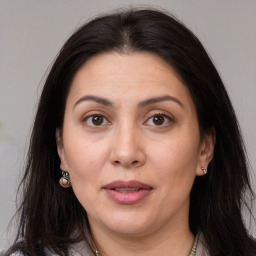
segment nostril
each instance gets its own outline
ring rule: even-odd
[[[121,162],[117,160],[116,159],[113,163],[114,165],[118,165],[131,166],[135,166],[140,162],[137,160],[135,160],[131,162],[124,162],[126,161]]]
[[[115,166],[116,165],[120,164],[120,162],[116,160],[117,161],[114,161]]]

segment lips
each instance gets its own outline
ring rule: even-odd
[[[140,190],[139,188],[114,188],[115,191],[122,193],[127,193],[136,192]]]
[[[126,182],[126,181],[117,180],[106,185],[103,188],[109,198],[115,202],[119,204],[133,204],[137,203],[147,196],[148,195],[149,195],[153,188],[150,186],[146,184],[134,180]]]

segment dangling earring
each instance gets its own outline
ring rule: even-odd
[[[207,169],[206,169],[203,167],[201,167],[202,172],[203,170],[204,175],[208,174],[207,173]]]
[[[71,186],[71,182],[70,180],[69,173],[64,170],[62,172],[62,176],[59,181],[60,185],[64,188],[67,188]]]

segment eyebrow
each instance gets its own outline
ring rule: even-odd
[[[80,103],[86,101],[93,101],[99,104],[106,106],[113,106],[113,103],[107,99],[105,98],[100,97],[91,95],[87,95],[82,97],[77,101],[76,102],[74,106],[75,107]]]
[[[169,95],[163,95],[165,96],[156,97],[148,99],[144,101],[140,102],[138,106],[140,107],[144,107],[149,105],[158,103],[164,101],[172,101],[176,103],[182,107],[183,107],[183,103],[182,105],[181,101],[174,97]]]
[[[142,108],[147,106],[150,105],[165,101],[172,101],[183,107],[183,104],[176,98],[172,96],[168,95],[163,95],[165,96],[155,97],[151,98],[143,101],[138,104],[138,107]],[[102,105],[107,106],[113,107],[114,104],[110,101],[108,99],[96,96],[91,95],[87,95],[82,97],[75,103],[74,108],[80,103],[86,101],[93,101],[97,103]]]

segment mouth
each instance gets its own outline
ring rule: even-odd
[[[136,192],[140,190],[140,188],[115,188],[112,190],[114,190],[121,193],[129,193]]]
[[[153,189],[153,187],[149,185],[134,180],[130,181],[124,181],[119,180],[112,182],[104,186],[103,189],[106,193],[108,197],[116,203],[121,204],[133,204],[137,203],[150,194],[150,193]]]

